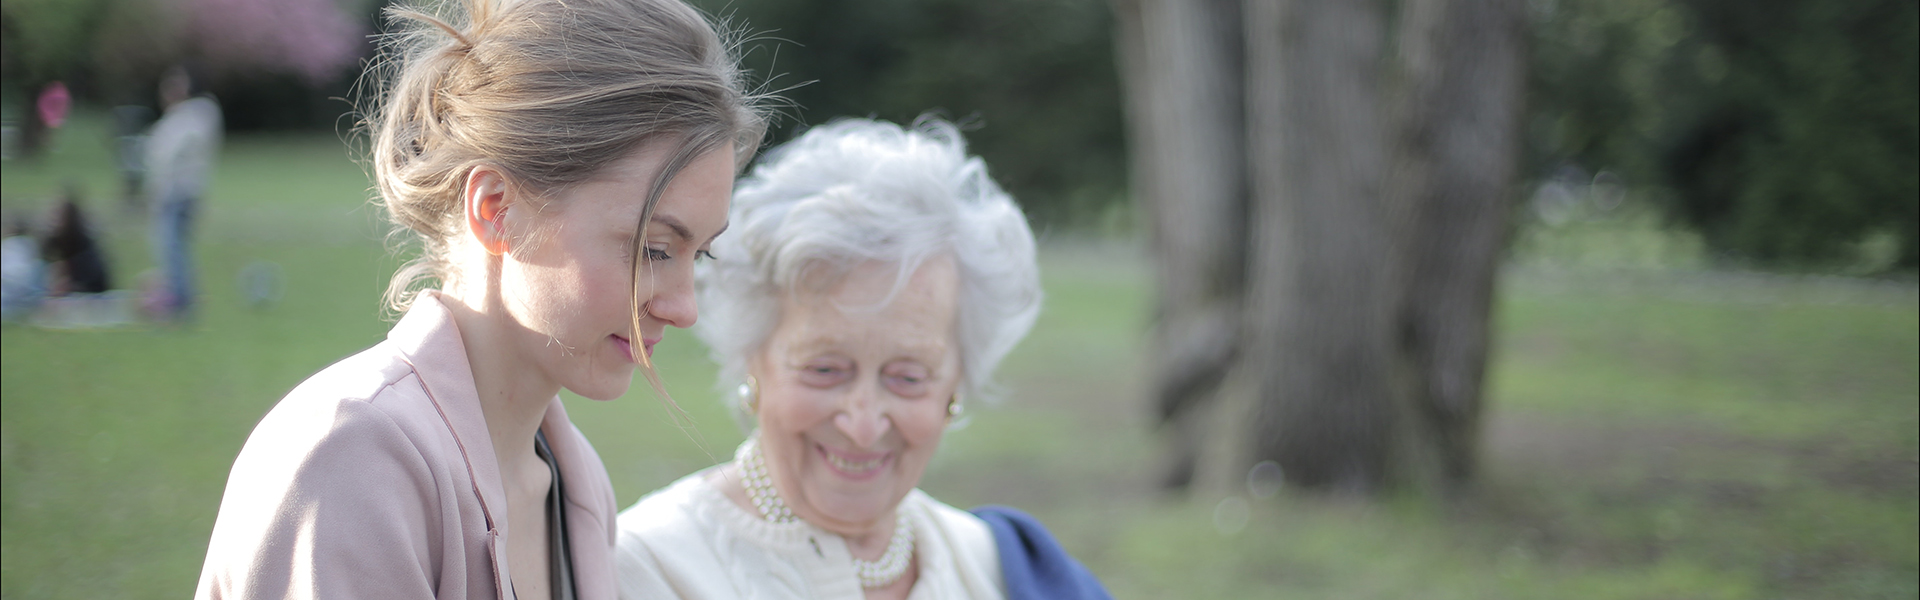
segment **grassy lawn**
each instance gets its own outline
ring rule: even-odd
[[[1043,251],[1048,303],[1039,325],[1004,367],[1005,403],[972,409],[970,426],[949,435],[922,487],[953,505],[1010,504],[1037,514],[1122,598],[1594,598],[1598,599],[1913,598],[1920,595],[1920,462],[1920,295],[1908,284],[1664,269],[1516,267],[1503,283],[1481,487],[1462,501],[1365,503],[1317,496],[1164,498],[1150,488],[1158,448],[1142,389],[1150,280],[1140,248],[1124,244],[1051,244]],[[11,598],[176,598],[191,594],[230,463],[253,425],[285,392],[316,369],[378,341],[386,329],[377,301],[396,260],[387,256],[363,172],[331,135],[231,138],[198,238],[205,311],[191,327],[56,332],[8,324],[0,341],[0,540],[0,596]],[[704,350],[690,335],[671,333],[657,356],[669,388],[693,418],[693,431],[680,430],[643,383],[617,402],[567,398],[570,412],[607,461],[621,504],[729,454],[742,435],[720,408]],[[151,266],[141,215],[120,210],[100,121],[81,118],[43,164],[4,163],[3,209],[36,209],[66,179],[85,185],[122,288]],[[264,310],[245,307],[234,277],[256,260],[277,264],[287,276],[285,297]],[[1246,506],[1244,527],[1221,527],[1237,506]]]

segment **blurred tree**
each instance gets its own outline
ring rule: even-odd
[[[1710,245],[1768,264],[1819,263],[1847,258],[1852,245],[1871,233],[1895,234],[1901,240],[1897,265],[1914,268],[1920,247],[1920,183],[1915,174],[1920,154],[1920,6],[1911,0],[1886,0],[1730,2],[1726,0],[1687,0],[1684,4],[1697,28],[1693,45],[1673,59],[1694,63],[1675,67],[1693,78],[1683,83],[1692,103],[1668,110],[1693,110],[1669,130],[1662,168],[1666,179],[1676,190],[1674,211],[1701,231]]]
[[[775,143],[792,138],[798,129],[840,117],[874,117],[906,123],[931,110],[963,123],[973,150],[984,158],[1000,181],[1039,225],[1077,225],[1093,220],[1124,199],[1123,140],[1108,7],[1100,0],[821,0],[813,3],[778,0],[693,0],[750,36],[743,46],[744,62],[770,89],[781,90],[793,106],[770,138]]]
[[[0,65],[4,70],[4,91],[9,106],[16,114],[9,116],[20,124],[20,151],[27,158],[37,157],[49,129],[33,108],[36,96],[52,82],[66,80],[75,91],[83,93],[88,89],[84,82],[72,80],[88,59],[85,42],[101,20],[101,7],[109,0],[0,0]]]
[[[179,33],[182,13],[160,0],[108,0],[111,4],[89,41],[91,61],[83,66],[97,86],[92,95],[95,100],[118,105],[141,105],[161,109],[157,104],[157,86],[160,74],[185,56],[183,38]]]
[[[1796,267],[1830,266],[1855,260],[1862,241],[1879,235],[1896,241],[1891,267],[1913,269],[1920,258],[1920,185],[1914,166],[1920,157],[1920,4],[1907,0],[1762,0],[1556,0],[1532,3],[1537,51],[1532,69],[1531,171],[1544,174],[1563,161],[1619,170],[1664,193],[1656,194],[1677,220],[1700,231],[1709,245],[1721,254],[1761,265]]]
[[[313,85],[325,84],[363,54],[365,29],[333,0],[184,0],[190,16],[186,25],[187,46],[191,54],[222,73],[241,74],[258,71],[280,72],[296,76]]]
[[[1153,242],[1157,273],[1155,331],[1159,352],[1153,367],[1154,395],[1158,413],[1174,439],[1163,486],[1184,488],[1196,478],[1203,443],[1212,433],[1204,410],[1226,377],[1240,347],[1241,298],[1247,266],[1248,165],[1241,149],[1245,139],[1244,96],[1240,0],[1115,0],[1118,48],[1127,71],[1125,90],[1129,119],[1132,189]]]
[[[1518,174],[1525,92],[1525,16],[1519,0],[1403,1],[1396,30],[1397,70],[1390,83],[1390,166],[1386,196],[1396,214],[1394,234],[1402,264],[1395,338],[1406,398],[1397,435],[1412,442],[1403,448],[1415,460],[1432,460],[1443,485],[1470,481],[1475,475],[1495,280],[1510,231],[1512,187]]]
[[[4,57],[6,77],[9,84],[37,91],[43,83],[70,77],[90,61],[89,45],[112,0],[0,0],[0,31],[4,31]]]
[[[160,71],[183,61],[200,65],[216,94],[246,97],[262,86],[289,85],[300,88],[290,95],[323,96],[311,90],[332,86],[342,91],[353,75],[347,67],[371,49],[364,36],[377,1],[359,0],[5,0],[0,15],[4,20],[5,87],[10,99],[31,93],[52,80],[68,80],[83,100],[121,104],[151,104]],[[233,109],[228,123],[246,126],[255,103],[224,98]],[[309,118],[328,125],[348,107],[341,102],[327,114]]]
[[[1396,397],[1394,317],[1402,262],[1396,252],[1392,199],[1385,197],[1387,142],[1381,91],[1386,45],[1386,15],[1376,0],[1250,0],[1246,6],[1249,163],[1252,167],[1253,227],[1246,320],[1251,337],[1245,359],[1255,367],[1251,460],[1275,460],[1291,485],[1373,492],[1405,473],[1394,450],[1403,417]]]
[[[1447,489],[1473,477],[1494,274],[1507,231],[1509,188],[1516,169],[1524,67],[1523,15],[1518,0],[1405,0],[1387,5],[1373,0],[1123,0],[1117,1],[1138,195],[1153,217],[1161,292],[1158,391],[1163,415],[1175,423],[1168,485],[1183,486],[1199,471],[1197,439],[1239,436],[1245,444],[1209,458],[1240,474],[1257,461],[1273,460],[1294,485],[1373,492],[1399,488]],[[1208,431],[1201,413],[1231,394],[1231,370],[1253,401],[1245,417],[1217,421],[1246,433]]]

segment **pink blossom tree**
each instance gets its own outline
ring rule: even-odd
[[[185,15],[182,34],[190,52],[208,63],[208,67],[225,72],[278,72],[295,74],[313,85],[328,81],[361,56],[367,42],[363,25],[349,16],[335,0],[174,0],[183,4]]]

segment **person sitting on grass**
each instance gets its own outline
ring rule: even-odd
[[[740,385],[732,406],[751,432],[731,463],[694,473],[621,513],[617,560],[622,598],[732,599],[739,598],[1093,599],[1107,597],[1102,587],[1031,518],[1005,507],[963,513],[916,489],[944,434],[967,405],[983,395],[995,366],[1030,329],[1042,302],[1033,236],[1018,206],[992,181],[951,124],[928,119],[912,130],[882,122],[848,120],[821,126],[771,153],[737,189],[730,233],[719,239],[700,293],[710,315],[696,331],[721,365],[723,385]]]
[[[388,289],[389,305],[406,312],[380,344],[320,371],[293,390],[260,421],[235,460],[210,541],[196,597],[212,598],[613,598],[614,492],[604,464],[569,419],[558,394],[562,388],[594,400],[613,400],[628,391],[637,362],[658,389],[649,356],[666,329],[695,323],[694,262],[725,227],[735,167],[757,149],[764,127],[755,96],[745,91],[728,46],[696,10],[679,0],[473,0],[461,14],[432,15],[403,7],[388,13],[407,31],[388,38],[390,76],[371,122],[373,171],[385,207],[395,222],[418,235],[424,256],[399,270]],[[438,280],[438,288],[409,294],[421,280]]]
[[[48,271],[48,295],[57,297],[75,294],[96,294],[105,292],[112,288],[111,277],[105,257],[91,227],[85,211],[79,203],[80,193],[76,187],[69,184],[50,213],[46,235],[41,244],[40,257],[46,264]]]
[[[4,239],[0,241],[0,318],[10,322],[24,319],[37,309],[46,292],[46,266],[40,257],[39,241],[31,235],[31,224],[25,213],[8,213],[4,226]]]

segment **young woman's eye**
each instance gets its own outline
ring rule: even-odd
[[[663,250],[650,247],[646,249],[647,257],[650,262],[664,261],[669,260],[672,258],[668,253]]]
[[[709,250],[698,250],[696,254],[696,260],[713,260],[716,258]]]

